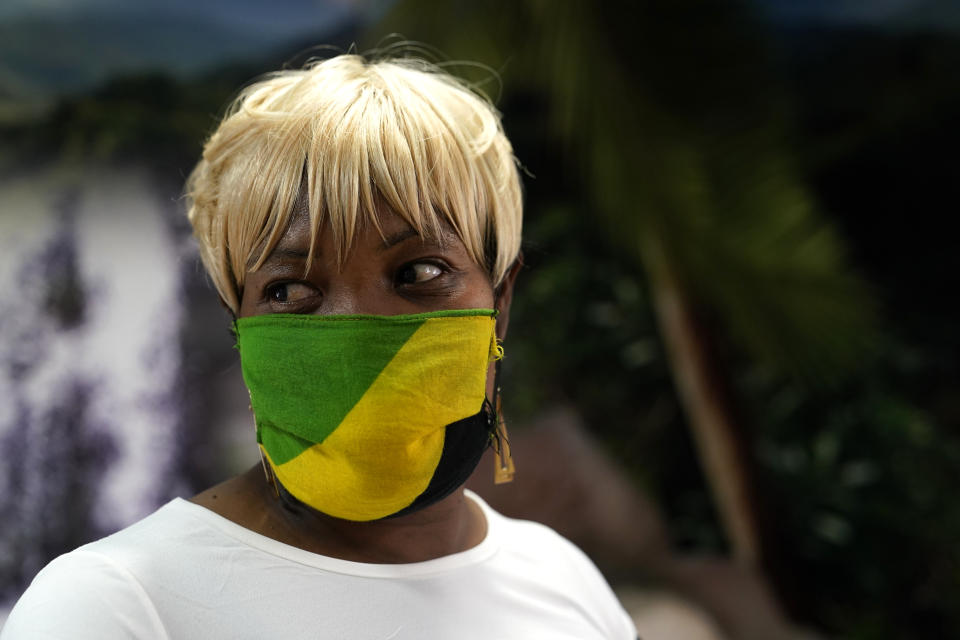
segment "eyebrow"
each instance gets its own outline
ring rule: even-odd
[[[411,227],[407,227],[394,233],[385,235],[383,246],[378,249],[383,252],[413,237],[419,237],[425,245],[440,247],[444,247],[446,242],[455,242],[457,238],[456,234],[452,231],[445,228],[441,228],[437,237],[432,237],[432,235],[422,235]]]
[[[378,249],[382,252],[386,251],[395,246],[407,240],[412,237],[419,237],[418,231],[411,227],[407,227],[394,233],[384,236],[384,241],[383,246]]]
[[[284,259],[291,259],[304,260],[308,259],[309,255],[308,249],[304,249],[291,247],[277,247],[264,259],[264,264]]]
[[[277,246],[265,260],[265,263],[278,260],[287,259],[308,260],[310,253],[307,248],[287,247]],[[383,252],[413,237],[421,237],[419,233],[412,227],[408,227],[385,236],[383,245],[379,247],[379,251]],[[440,244],[452,234],[444,230],[440,232],[443,237],[439,241]],[[437,242],[425,237],[423,237],[424,242]]]

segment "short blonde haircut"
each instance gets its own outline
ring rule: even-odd
[[[385,204],[424,237],[439,237],[440,224],[448,224],[460,238],[474,261],[488,270],[493,286],[499,285],[519,253],[522,215],[521,189],[516,161],[497,112],[489,101],[432,64],[410,59],[369,61],[359,55],[343,55],[312,63],[303,69],[275,72],[242,90],[205,146],[201,159],[187,181],[188,215],[199,243],[201,258],[224,302],[237,316],[247,270],[257,270],[284,233],[305,184],[312,230],[311,247],[315,246],[318,230],[328,219],[340,263],[348,253],[358,226],[367,221],[380,229],[376,206]]]

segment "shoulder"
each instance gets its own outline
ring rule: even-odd
[[[198,526],[191,523],[189,508],[183,508],[182,501],[173,501],[142,520],[114,534],[56,558],[40,571],[13,608],[2,630],[2,640],[41,637],[100,638],[113,637],[136,638],[167,638],[154,603],[144,585],[143,576],[152,570],[148,565],[168,562],[172,553],[183,548],[183,539],[195,534]]]
[[[605,638],[637,638],[633,623],[604,577],[587,555],[571,542],[545,525],[531,521],[509,518],[496,512],[476,496],[471,494],[481,505],[488,519],[491,534],[496,536],[499,548],[495,560],[508,581],[512,581],[527,594],[538,594],[543,600],[553,600],[558,607],[570,611],[575,611]]]
[[[469,495],[481,505],[488,520],[491,533],[496,536],[501,554],[508,556],[512,563],[536,566],[540,572],[547,572],[556,577],[585,578],[605,580],[588,556],[574,544],[547,526],[538,522],[507,517],[495,511],[474,494]]]
[[[3,640],[40,637],[49,638],[167,638],[156,611],[136,579],[122,566],[103,554],[85,549],[80,549],[61,556],[51,562],[38,574],[11,612],[0,634]]]

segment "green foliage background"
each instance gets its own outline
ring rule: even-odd
[[[400,1],[360,44],[362,50],[393,30],[438,47],[448,59],[479,60],[498,73],[467,65],[451,65],[496,98],[518,156],[533,177],[527,180],[527,260],[511,324],[510,409],[520,420],[557,401],[572,401],[640,485],[655,496],[667,514],[676,545],[683,550],[724,552],[724,542],[671,379],[670,365],[658,332],[649,283],[652,250],[664,253],[689,285],[736,397],[778,557],[774,578],[795,617],[841,638],[911,638],[960,636],[960,503],[954,499],[960,465],[957,317],[946,302],[957,288],[957,259],[940,220],[955,206],[959,94],[951,77],[960,53],[957,37],[847,32],[770,34],[738,4],[707,0],[631,4],[527,1],[485,3]],[[32,120],[1,125],[0,171],[20,171],[40,163],[145,163],[170,185],[182,179],[199,152],[201,141],[237,86],[291,58],[286,51],[260,64],[225,69],[193,82],[156,74],[117,78],[92,93],[71,97]]]
[[[480,84],[497,95],[519,157],[536,178],[528,181],[527,230],[534,266],[524,275],[512,324],[514,401],[530,413],[558,398],[572,400],[636,478],[658,497],[681,549],[723,551],[724,544],[669,375],[669,364],[654,319],[650,276],[657,252],[664,255],[692,292],[737,401],[776,555],[773,577],[794,615],[842,638],[946,637],[960,633],[960,556],[954,543],[960,533],[952,487],[957,486],[957,350],[944,297],[958,270],[936,212],[958,181],[947,141],[956,140],[958,125],[948,121],[960,97],[948,70],[960,46],[950,35],[894,34],[847,29],[769,34],[744,5],[710,0],[630,3],[530,2],[454,3],[425,10],[426,2],[400,2],[381,28],[435,44],[451,59],[483,60],[498,72],[503,86]],[[910,157],[897,157],[906,136],[895,131],[913,132]],[[916,285],[929,282],[929,296],[917,296]],[[876,256],[881,245],[899,253]]]

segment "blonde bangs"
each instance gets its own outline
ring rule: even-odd
[[[201,246],[202,259],[224,301],[237,314],[246,271],[258,269],[285,232],[298,199],[307,195],[311,222],[311,256],[321,227],[328,221],[340,263],[347,257],[359,228],[369,223],[379,230],[378,207],[387,206],[424,237],[441,238],[440,228],[448,224],[463,242],[474,261],[489,271],[493,285],[499,284],[519,252],[522,211],[519,178],[513,153],[493,106],[453,78],[419,61],[399,60],[368,63],[358,55],[342,55],[299,70],[274,73],[243,91],[206,145],[202,159],[188,180],[189,216]]]

